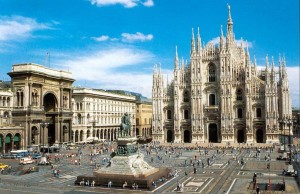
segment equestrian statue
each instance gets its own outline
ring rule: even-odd
[[[131,136],[130,133],[131,135],[130,131],[131,129],[130,117],[128,113],[125,113],[121,120],[122,123],[121,124],[119,133],[119,137],[126,137]]]

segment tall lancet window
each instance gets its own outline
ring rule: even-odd
[[[216,80],[216,69],[215,64],[211,63],[210,63],[208,67],[208,81],[211,82],[215,82]]]
[[[183,96],[183,101],[185,102],[189,102],[189,92],[188,91],[184,91]]]
[[[239,101],[243,100],[243,93],[241,89],[238,89],[236,92],[236,100]]]

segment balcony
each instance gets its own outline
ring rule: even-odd
[[[204,105],[204,110],[210,112],[220,111],[219,110],[219,106],[217,105]]]

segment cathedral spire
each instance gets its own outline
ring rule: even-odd
[[[200,30],[198,26],[197,39],[197,49],[198,53],[200,53],[202,48],[201,43]]]
[[[175,59],[174,64],[175,62],[175,70],[179,69],[178,68],[178,64],[179,66],[178,62],[179,64],[178,58],[177,45],[176,48]]]
[[[227,41],[232,42],[234,41],[233,28],[233,22],[231,16],[230,6],[231,5],[227,4],[228,8],[228,13],[227,28]]]
[[[194,34],[194,30],[192,27],[192,34],[191,47],[191,54],[195,52],[195,41]]]
[[[224,38],[223,31],[223,27],[221,24],[220,31],[220,48],[222,49],[224,45]]]

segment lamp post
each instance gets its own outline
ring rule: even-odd
[[[280,119],[279,123],[281,127],[281,135],[283,130],[284,132],[283,138],[284,146],[284,151],[285,153],[286,149],[285,141],[286,143],[285,138],[286,140],[285,135],[285,131],[286,119],[285,118],[281,120]]]
[[[278,122],[282,125],[283,129],[281,130],[284,130],[284,152],[286,151],[285,146],[285,141],[286,143],[285,138],[286,140],[285,135],[285,127],[287,126],[289,130],[288,140],[289,148],[289,162],[291,165],[291,159],[292,155],[291,150],[291,126],[293,126],[293,124],[295,121],[296,120],[289,118],[291,117],[286,118],[288,117],[284,117],[283,119]]]

